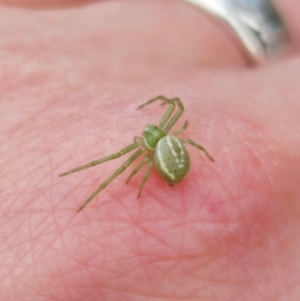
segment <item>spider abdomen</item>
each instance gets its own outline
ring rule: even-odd
[[[184,178],[188,171],[190,166],[190,161],[188,153],[182,142],[176,137],[171,135],[168,135],[160,139],[155,149],[154,156],[154,164],[158,172],[170,185],[174,185],[179,182]]]

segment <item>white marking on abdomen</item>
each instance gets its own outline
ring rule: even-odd
[[[168,146],[169,146],[172,153],[175,158],[177,158],[177,154],[175,150],[174,149],[174,148],[170,139],[170,136],[168,136],[166,137]]]
[[[161,168],[164,172],[166,174],[173,180],[175,179],[175,175],[171,173],[163,161],[162,152],[161,154],[160,148],[161,140],[160,140],[157,145],[156,149],[159,160],[160,166]]]
[[[182,145],[179,140],[175,138],[174,140],[175,140],[177,144],[180,149],[181,158],[180,161],[181,164],[178,164],[178,168],[182,169],[183,167],[184,169],[184,163],[183,165],[184,161],[184,150]],[[178,161],[177,163],[179,163]]]

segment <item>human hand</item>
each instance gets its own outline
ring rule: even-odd
[[[299,207],[299,90],[300,62],[299,55],[259,68],[249,68],[241,51],[210,18],[184,3],[173,1],[148,1],[102,1],[94,5],[72,8],[74,2],[44,2],[38,6],[56,5],[56,10],[21,10],[4,7],[0,9],[1,21],[1,149],[1,239],[0,300],[155,300],[252,300],[298,300],[300,272],[298,260],[300,246]],[[181,136],[191,138],[205,146],[216,160],[213,164],[195,149],[188,147],[192,163],[189,175],[179,184],[171,188],[153,171],[139,200],[136,196],[142,173],[135,177],[129,185],[124,184],[128,172],[119,176],[80,213],[75,212],[89,194],[126,159],[112,161],[64,178],[58,178],[58,174],[75,166],[114,152],[131,143],[134,136],[140,135],[145,124],[159,121],[166,108],[153,105],[137,112],[136,107],[148,99],[159,94],[181,97],[186,110],[177,127],[187,119],[191,125]],[[292,34],[296,47],[299,43],[300,23],[297,16],[300,6],[296,1],[277,0],[277,4]],[[14,1],[15,6],[34,3]],[[58,9],[61,5],[70,9]]]

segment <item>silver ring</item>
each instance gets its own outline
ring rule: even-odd
[[[255,64],[262,64],[279,57],[285,52],[286,52],[291,44],[291,40],[286,27],[272,4],[270,0],[183,0],[193,4],[214,16],[228,25],[238,38],[244,48],[250,59]]]

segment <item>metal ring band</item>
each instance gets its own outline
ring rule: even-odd
[[[183,0],[193,4],[221,20],[230,27],[238,38],[245,49],[251,61],[255,64],[262,64],[277,58],[285,52],[291,44],[291,39],[283,22],[276,11],[270,0]]]

